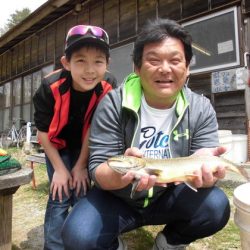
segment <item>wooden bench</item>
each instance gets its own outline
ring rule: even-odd
[[[36,186],[36,183],[34,169],[34,163],[46,164],[45,158],[45,154],[43,153],[37,153],[39,154],[35,154],[29,155],[27,156],[26,161],[29,161],[30,163],[30,167],[33,171],[32,182],[32,186],[35,190]]]

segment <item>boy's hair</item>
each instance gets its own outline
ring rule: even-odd
[[[79,50],[84,47],[91,48],[95,48],[103,52],[106,56],[106,58],[107,62],[108,62],[110,54],[109,49],[110,49],[109,44],[109,37],[106,31],[100,27],[96,26],[86,25],[77,25],[75,26],[74,26],[68,31],[65,43],[65,53],[67,60],[70,60],[72,55],[74,52]]]
[[[142,64],[142,58],[144,47],[145,45],[149,44],[163,41],[166,37],[172,37],[178,39],[183,43],[184,47],[185,57],[187,66],[189,65],[193,55],[191,43],[192,43],[192,39],[190,34],[180,25],[176,22],[172,20],[168,19],[162,19],[160,18],[153,21],[152,20],[148,21],[141,31],[138,35],[134,46],[133,55],[133,61],[136,67],[140,68]]]

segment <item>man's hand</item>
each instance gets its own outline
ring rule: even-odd
[[[154,175],[143,174],[140,178],[136,191],[148,190],[157,184],[158,185],[156,182],[156,176]],[[133,170],[129,171],[122,177],[122,181],[128,185],[129,184],[136,178],[136,174],[135,171],[131,171]],[[124,155],[129,156],[142,157],[143,155],[141,151],[138,148],[134,147],[133,148],[129,148],[126,150]],[[162,186],[166,186],[166,184],[159,184]]]
[[[214,185],[218,179],[222,179],[224,178],[226,173],[225,170],[225,166],[217,166],[216,172],[213,173],[209,167],[205,164],[201,167],[201,169],[194,172],[194,174],[198,176],[194,181],[194,186],[198,188],[203,187],[210,187]],[[224,147],[218,147],[214,148],[203,148],[198,150],[193,154],[196,155],[207,155],[218,156],[225,153],[228,150]]]
[[[220,146],[219,147],[211,148],[202,148],[196,151],[193,155],[206,155],[215,156],[219,156],[225,153],[226,153],[227,149],[226,147]]]
[[[148,190],[153,187],[156,183],[156,177],[155,175],[151,175],[145,174],[141,176],[140,175],[140,179],[138,185],[136,189],[136,191]],[[135,172],[131,170],[132,171],[128,171],[125,175],[121,177],[122,181],[125,183],[125,187],[126,186],[131,183],[136,179],[136,174]]]

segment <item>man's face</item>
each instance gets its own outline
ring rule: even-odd
[[[84,47],[79,50],[73,53],[69,62],[64,56],[61,60],[63,64],[65,69],[71,71],[73,82],[73,88],[78,91],[84,92],[93,89],[104,77],[107,68],[107,64],[106,57],[105,53],[95,48],[89,47]]]
[[[142,59],[142,63],[141,68],[137,68],[136,72],[140,77],[143,90],[147,102],[151,107],[162,109],[171,107],[175,101],[177,96],[179,92],[182,88],[186,81],[186,79],[189,74],[189,68],[186,64],[184,49],[182,42],[175,38],[169,37],[160,42],[145,45],[143,52]]]

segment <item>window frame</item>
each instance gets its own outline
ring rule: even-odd
[[[191,21],[185,22],[182,25],[184,28],[197,23],[203,22],[207,20],[221,16],[228,13],[233,13],[234,21],[234,36],[232,37],[235,41],[235,46],[234,50],[235,60],[228,63],[222,63],[218,65],[214,65],[206,66],[199,67],[199,66],[194,69],[192,69],[192,62],[191,60],[190,67],[190,73],[201,73],[215,70],[224,69],[222,70],[232,67],[239,66],[240,64],[240,54],[239,33],[238,19],[237,12],[237,6],[236,6],[211,14]],[[193,36],[193,40],[195,41],[195,39]]]

